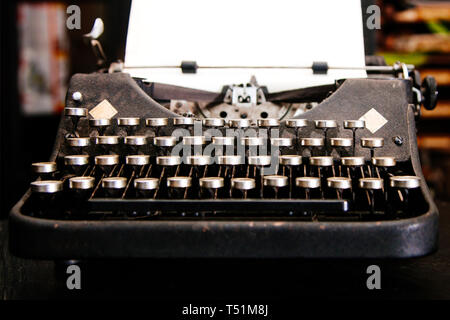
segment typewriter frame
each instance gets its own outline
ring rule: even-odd
[[[403,146],[397,146],[389,139],[382,151],[399,159],[410,160],[415,174],[423,179],[420,188],[428,208],[427,212],[412,218],[384,221],[362,222],[324,221],[312,222],[270,219],[266,220],[197,220],[193,221],[169,220],[132,220],[108,221],[44,219],[25,215],[22,211],[23,205],[31,197],[29,189],[12,210],[10,217],[11,250],[16,255],[29,258],[74,259],[101,258],[170,258],[174,257],[195,258],[372,258],[405,258],[425,255],[436,249],[438,233],[438,212],[423,178],[418,156],[411,81],[392,78],[378,79],[349,79],[337,82],[335,91],[312,110],[301,116],[307,119],[320,119],[319,114],[329,114],[332,107],[345,105],[346,109],[339,110],[342,116],[355,114],[360,100],[369,102],[401,120],[399,126],[382,128],[382,136],[394,137],[399,134],[405,138]],[[72,78],[67,98],[76,90],[84,93],[83,107],[92,108],[106,97],[120,111],[115,117],[138,116],[142,117],[149,116],[151,108],[151,117],[178,117],[157,103],[127,73],[76,75]],[[64,142],[66,119],[62,118],[51,161],[55,160]],[[66,98],[66,107],[76,107],[75,101]],[[267,205],[267,201],[257,200],[243,200],[257,202],[253,205]],[[387,104],[385,96],[390,97]],[[318,88],[309,88],[313,92]],[[134,101],[130,105],[125,101]]]

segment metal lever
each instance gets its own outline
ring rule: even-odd
[[[87,34],[83,35],[84,39],[89,43],[97,60],[97,66],[100,68],[105,66],[107,59],[102,47],[101,43],[97,40],[101,35],[104,31],[104,24],[102,19],[100,18],[96,18],[93,25],[91,32]]]

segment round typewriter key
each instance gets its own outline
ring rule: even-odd
[[[310,194],[310,189],[316,189],[321,187],[321,179],[317,177],[297,177],[295,181],[297,187],[304,189],[305,194],[305,198],[308,199],[311,197]]]
[[[148,118],[144,121],[146,121],[146,126],[153,127],[158,127],[167,126],[168,124],[168,118]]]
[[[284,187],[288,185],[288,177],[280,175],[267,175],[269,176],[264,176],[264,186],[277,187]]]
[[[329,156],[319,156],[315,157],[310,157],[310,165],[317,166],[325,167],[326,166],[332,166],[333,164],[333,157]]]
[[[351,180],[350,178],[344,177],[328,177],[327,179],[327,183],[328,187],[336,189],[350,189],[352,185]]]
[[[136,117],[121,117],[123,118],[118,118],[118,122],[117,122],[119,126],[138,126],[140,123],[140,118]]]
[[[138,190],[154,190],[158,188],[159,186],[159,179],[157,178],[138,178],[134,180],[134,188]]]
[[[181,164],[181,157],[177,156],[158,156],[156,159],[156,161],[157,165],[168,166],[176,166]]]
[[[384,140],[383,138],[379,138],[375,137],[373,138],[361,138],[361,146],[367,148],[379,148],[384,146]]]
[[[394,157],[376,157],[372,158],[372,164],[378,167],[392,167],[396,165],[396,161]]]
[[[126,187],[127,183],[127,178],[125,177],[107,177],[102,179],[102,188],[107,189],[123,189]]]
[[[380,148],[384,146],[384,139],[382,138],[374,137],[372,138],[361,138],[361,146],[365,148],[369,148],[370,150],[371,159],[372,158],[374,158],[374,149],[376,148]]]
[[[286,120],[286,126],[292,128],[299,128],[308,126],[308,121],[305,119],[290,119]]]
[[[89,164],[89,155],[68,155],[64,157],[64,161],[65,165],[70,166],[84,166]]]
[[[342,199],[343,197],[343,190],[350,189],[352,188],[352,181],[350,178],[344,177],[328,177],[327,180],[327,185],[329,188],[336,189],[338,197],[338,199]]]
[[[347,120],[343,122],[343,124],[345,129],[361,129],[365,128],[365,121],[363,120]]]
[[[97,137],[96,138],[96,144],[99,145],[115,145],[119,144],[120,141],[120,137],[118,136],[99,136]]]
[[[341,160],[341,164],[344,166],[361,166],[365,164],[365,161],[364,157],[342,157]]]
[[[233,137],[212,137],[212,142],[214,145],[223,146],[233,146],[235,138]]]
[[[331,138],[330,141],[331,146],[336,147],[351,147],[353,144],[353,139],[351,138]]]
[[[39,162],[37,163],[33,163],[32,166],[32,170],[34,173],[41,174],[46,174],[53,173],[57,170],[57,166],[55,162]]]
[[[297,155],[280,155],[279,158],[279,162],[281,165],[292,166],[297,166],[302,164],[302,157]]]
[[[252,156],[248,157],[248,162],[250,165],[261,166],[269,166],[271,163],[271,156]]]
[[[231,180],[231,184],[232,188],[239,190],[249,190],[254,189],[256,185],[255,180],[256,179],[250,178],[234,178]]]
[[[266,127],[264,128],[276,127],[280,125],[280,123],[278,119],[271,118],[268,118],[264,119],[259,119],[258,118],[257,123],[259,127]]]
[[[206,137],[204,136],[184,136],[182,142],[183,140],[183,145],[204,145],[206,142]]]
[[[251,126],[251,121],[248,119],[232,119],[228,121],[228,124],[230,128],[247,128]]]
[[[215,189],[222,188],[224,185],[224,178],[220,177],[203,177],[205,178],[200,178],[199,183],[200,183],[200,187],[208,189]]]
[[[63,190],[63,185],[62,181],[56,180],[41,180],[37,181],[31,182],[31,191],[35,193],[51,194],[55,193],[60,192]]]
[[[363,120],[345,120],[343,124],[345,129],[348,129],[352,130],[353,143],[352,144],[352,152],[353,156],[355,155],[356,139],[356,130],[365,128],[365,121]]]
[[[74,147],[85,147],[90,145],[90,138],[88,137],[84,137],[82,138],[67,138],[66,140],[69,146]]]
[[[296,180],[296,186],[302,188],[319,188],[321,185],[320,179],[317,177],[297,177]]]
[[[126,163],[127,165],[136,166],[143,166],[149,164],[150,160],[150,156],[148,155],[130,155],[126,156]]]
[[[315,120],[314,123],[315,123],[315,127],[318,128],[322,129],[335,128],[337,127],[337,122],[334,120]]]
[[[360,178],[359,181],[359,187],[363,189],[374,190],[378,190],[383,188],[384,181],[380,178]]]
[[[324,145],[324,139],[322,138],[301,138],[300,140],[301,146],[310,147],[319,147]]]
[[[265,187],[269,187],[273,191],[274,197],[276,200],[278,198],[279,188],[280,188],[288,186],[288,177],[280,175],[266,175],[268,176],[264,176],[263,183]]]
[[[90,119],[89,122],[89,126],[97,128],[110,126],[112,123],[111,119]]]
[[[246,146],[262,146],[265,144],[266,138],[264,137],[242,137],[241,140],[241,144],[245,145]]]
[[[95,179],[94,177],[86,176],[76,176],[78,177],[73,177],[69,179],[69,187],[70,189],[79,190],[86,190],[91,189],[93,188],[95,183]]]
[[[203,125],[207,127],[223,127],[225,124],[225,120],[221,118],[205,118],[207,119],[203,119]]]
[[[211,163],[211,157],[207,156],[195,155],[197,156],[188,156],[186,160],[186,163],[190,165],[197,166],[203,166],[207,165]]]
[[[125,139],[125,144],[129,145],[130,146],[139,146],[146,145],[147,143],[147,137],[145,136],[126,136]]]
[[[391,177],[390,178],[390,186],[394,188],[396,188],[411,189],[420,187],[420,178],[416,176],[393,176]]]
[[[190,177],[182,176],[178,176],[174,177],[169,177],[167,180],[167,186],[173,188],[187,188],[191,186],[192,179]]]
[[[176,126],[182,125],[183,126],[187,126],[194,125],[195,119],[190,117],[180,117],[178,118],[174,118],[173,120],[173,124]]]
[[[218,159],[218,164],[223,165],[229,165],[234,166],[243,164],[243,158],[240,156],[233,155],[231,156],[219,156]]]
[[[110,166],[119,164],[119,156],[117,155],[97,155],[99,156],[95,156],[95,164],[101,166]]]
[[[154,145],[155,145],[159,147],[171,147],[176,145],[177,143],[177,138],[173,136],[162,136],[158,137],[154,137],[154,141],[153,139]]]
[[[292,146],[292,139],[290,138],[272,138],[270,139],[271,145],[281,147],[288,147]]]
[[[74,117],[79,117],[77,118],[83,117],[87,117],[88,115],[88,110],[85,108],[75,108],[67,107],[69,108],[65,108],[64,111],[65,116]]]

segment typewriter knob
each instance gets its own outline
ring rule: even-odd
[[[436,80],[432,76],[429,76],[425,77],[422,83],[422,87],[421,91],[422,91],[423,98],[422,102],[424,107],[428,110],[432,110],[436,107],[438,95],[437,86]]]

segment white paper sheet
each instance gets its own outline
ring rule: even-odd
[[[329,66],[348,67],[364,67],[364,46],[360,0],[337,1],[333,0],[300,1],[278,0],[229,0],[225,1],[195,0],[188,1],[178,0],[133,0],[130,14],[125,61],[125,72],[154,81],[213,91],[220,91],[223,85],[248,82],[253,74],[260,85],[265,85],[272,92],[329,83],[333,83],[335,79],[345,78],[366,77],[365,70],[330,70],[327,75],[313,75],[311,70],[293,69],[199,69],[197,74],[183,74],[180,69],[156,68],[139,68],[147,66],[175,66],[186,60],[196,61],[199,66],[310,66],[315,61],[327,61]]]

